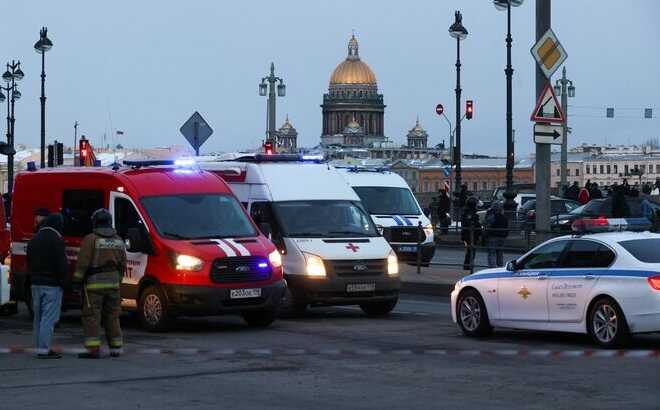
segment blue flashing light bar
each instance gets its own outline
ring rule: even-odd
[[[572,225],[572,230],[578,233],[619,232],[617,231],[641,232],[650,230],[652,226],[648,218],[644,217],[630,218],[608,218],[600,217],[598,218],[584,218],[576,220]]]

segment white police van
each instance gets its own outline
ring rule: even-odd
[[[650,228],[647,218],[618,219],[590,218],[574,222],[574,227],[580,234],[555,238],[540,245],[516,260],[509,262],[506,267],[484,270],[465,277],[457,283],[451,295],[452,317],[466,336],[483,336],[491,332],[494,327],[581,333],[589,334],[595,343],[604,347],[618,347],[626,344],[631,334],[639,333],[660,332],[660,234],[634,231]],[[623,228],[629,231],[617,232]]]
[[[226,161],[199,162],[199,166],[220,176],[227,182],[258,225],[271,239],[283,255],[284,271],[290,293],[289,304],[300,312],[308,306],[357,304],[369,315],[381,315],[389,313],[397,304],[400,287],[397,256],[387,242],[380,234],[357,195],[335,168],[318,160],[307,161],[299,155],[272,155],[250,154]]]
[[[402,177],[395,173],[382,169],[351,167],[353,168],[337,168],[340,173],[354,189],[372,218],[378,229],[388,241],[401,261],[416,262],[418,250],[421,254],[421,264],[429,264],[435,252],[434,234],[430,219],[422,211],[418,202],[408,185]]]

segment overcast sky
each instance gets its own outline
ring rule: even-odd
[[[462,44],[464,98],[475,100],[475,118],[463,125],[463,152],[505,153],[505,46],[506,14],[495,9],[490,1],[464,0],[288,0],[268,1],[168,0],[58,1],[35,0],[13,2],[0,27],[0,57],[20,59],[25,76],[19,87],[24,96],[16,105],[16,143],[39,145],[39,89],[40,56],[32,50],[42,25],[47,25],[54,47],[46,56],[47,84],[47,140],[60,139],[72,144],[74,120],[80,123],[79,131],[98,143],[105,132],[110,136],[112,128],[126,132],[118,141],[127,146],[157,146],[186,143],[177,129],[197,109],[216,131],[201,152],[256,147],[264,137],[266,99],[258,95],[257,85],[274,60],[277,74],[287,80],[287,97],[278,99],[278,128],[287,112],[299,133],[299,146],[315,146],[320,140],[322,94],[327,91],[330,73],[345,57],[351,30],[355,30],[360,46],[360,55],[373,69],[386,102],[385,134],[397,143],[403,143],[418,114],[434,145],[448,136],[448,125],[433,112],[439,101],[453,118],[455,73],[455,42],[447,33],[455,9],[461,9],[469,37]],[[660,54],[658,50],[660,2],[653,0],[554,0],[552,26],[569,55],[565,66],[577,89],[569,119],[573,132],[571,143],[637,143],[660,135]],[[530,116],[535,100],[534,63],[529,51],[534,42],[535,0],[529,0],[513,11],[514,119],[518,155],[533,153]],[[615,106],[617,119],[605,119],[605,106]],[[643,120],[644,107],[655,107],[653,120]]]

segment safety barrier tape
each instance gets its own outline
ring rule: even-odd
[[[300,348],[278,349],[261,348],[243,349],[157,348],[130,348],[124,348],[124,353],[142,355],[169,355],[192,356],[198,355],[219,356],[277,357],[282,356],[336,356],[340,355],[367,356],[385,355],[390,356],[402,356],[417,355],[483,357],[494,356],[502,357],[515,356],[561,358],[660,358],[660,349],[652,350],[573,350],[519,349],[494,349],[490,350],[470,349],[371,349],[367,348],[351,349],[304,349]],[[0,347],[0,354],[37,354],[36,348],[15,346]],[[83,347],[54,346],[53,351],[64,354],[76,354],[86,352]]]

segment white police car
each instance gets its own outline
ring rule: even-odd
[[[495,327],[535,330],[586,333],[601,347],[616,347],[625,345],[632,333],[660,332],[660,234],[645,232],[603,232],[555,238],[543,243],[518,259],[508,263],[506,267],[484,270],[460,279],[451,295],[452,317],[466,336],[486,336]],[[597,218],[576,223],[576,228],[601,231],[623,224],[635,224],[632,220],[609,220]]]

